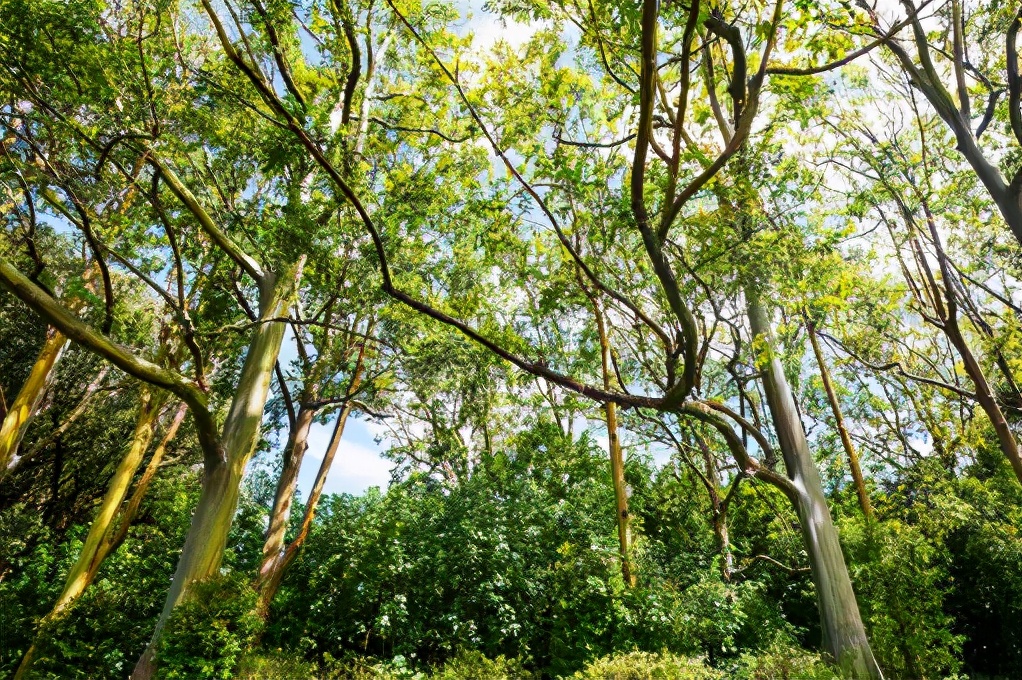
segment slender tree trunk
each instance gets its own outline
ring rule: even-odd
[[[1015,438],[994,395],[993,391],[979,363],[968,344],[961,329],[957,294],[954,288],[954,279],[948,259],[944,250],[936,222],[928,204],[924,202],[923,206],[931,239],[936,251],[943,281],[943,296],[946,303],[946,311],[942,305],[935,305],[937,313],[943,320],[942,330],[961,357],[965,371],[975,386],[975,398],[987,416],[996,434],[1001,449],[1011,465],[1019,482],[1022,483],[1022,454]],[[939,295],[940,291],[933,276],[927,271],[929,283],[934,290],[934,296]]]
[[[820,371],[821,377],[843,446],[849,461],[849,465],[861,509],[866,519],[872,519],[872,512],[871,503],[865,485],[857,453],[848,433],[825,359],[821,349],[816,331],[815,324],[811,321],[807,321],[807,330]]]
[[[34,442],[32,447],[23,454],[17,453],[10,460],[6,468],[0,469],[0,481],[6,476],[16,474],[20,467],[32,460],[71,427],[85,412],[108,374],[111,367],[109,364],[105,364],[86,388],[79,402],[71,412],[65,417],[58,427],[51,431],[44,437]]]
[[[788,475],[797,491],[794,498],[804,544],[809,556],[820,616],[824,649],[853,677],[880,680],[883,676],[870,648],[838,537],[791,391],[779,360],[773,352],[772,334],[766,312],[755,290],[751,286],[746,288],[748,312],[753,334],[763,342],[768,354],[763,363],[766,398]]]
[[[205,461],[201,492],[163,610],[157,622],[151,642],[140,658],[131,677],[135,680],[149,680],[155,673],[155,650],[160,636],[174,607],[187,595],[193,582],[212,577],[219,568],[236,509],[245,467],[254,451],[259,438],[265,404],[285,330],[285,322],[276,320],[285,317],[295,292],[301,269],[301,261],[294,268],[275,276],[267,274],[260,291],[260,315],[222,432],[219,457],[208,456]]]
[[[269,614],[269,609],[282,581],[283,575],[307,537],[325,482],[343,434],[351,409],[351,399],[360,387],[364,368],[366,348],[364,343],[360,348],[352,376],[346,392],[347,399],[343,405],[308,500],[301,529],[293,541],[285,547],[285,537],[297,484],[297,480],[307,446],[308,435],[315,409],[309,405],[310,394],[303,394],[302,403],[286,450],[290,452],[279,480],[272,513],[264,544],[262,561],[256,585],[259,595],[257,614],[265,620]]]
[[[61,616],[72,602],[79,597],[93,580],[108,552],[104,550],[104,544],[134,476],[152,439],[160,408],[161,396],[155,395],[150,387],[143,387],[140,400],[140,406],[132,439],[127,451],[114,472],[97,514],[93,521],[77,560],[69,572],[63,589],[52,609],[40,622],[40,627]],[[18,680],[28,677],[35,651],[34,642],[25,655],[14,677]]]
[[[617,405],[608,401],[604,406],[607,430],[612,482],[615,495],[616,515],[622,576],[627,586],[635,586],[636,576],[630,558],[631,543],[630,524],[627,489],[624,473],[624,464],[618,429]],[[611,351],[603,311],[600,307],[595,295],[590,295],[598,330],[601,353],[601,369],[604,388],[610,390],[613,385],[613,371]]]
[[[119,518],[116,531],[109,533],[103,544],[100,562],[117,549],[127,536],[130,526],[137,514],[146,493],[161,464],[170,442],[174,439],[187,412],[187,404],[181,403],[175,415],[162,440],[154,451],[152,456]]]
[[[329,443],[307,502],[301,527],[295,539],[285,547],[283,543],[283,534],[274,553],[269,546],[269,537],[264,548],[264,559],[257,584],[259,595],[257,612],[264,620],[268,617],[270,607],[278,591],[287,569],[297,556],[309,533],[311,526],[326,479],[342,439],[346,423],[351,410],[350,403],[345,403],[339,414]]]
[[[698,441],[706,470],[706,477],[708,484],[708,493],[710,498],[712,522],[714,533],[721,551],[722,561],[721,565],[722,575],[725,581],[730,581],[734,571],[734,560],[729,538],[729,531],[727,521],[727,504],[720,496],[721,481],[718,467],[712,451],[703,437],[699,436]],[[740,480],[736,479],[731,483],[738,484]]]
[[[974,384],[976,400],[988,418],[996,434],[1000,448],[1010,464],[1019,482],[1022,483],[1022,457],[1017,440],[1011,430],[989,383],[980,365],[961,332],[956,309],[949,303],[949,317],[945,323],[945,333],[962,358],[964,370]]]
[[[20,445],[47,389],[52,382],[56,367],[68,344],[67,338],[53,327],[47,329],[46,339],[28,376],[6,413],[0,426],[0,477],[4,476],[14,460]]]
[[[276,585],[270,586],[270,582],[275,580],[285,550],[285,536],[289,522],[297,485],[298,477],[308,445],[308,437],[316,409],[311,406],[303,393],[303,399],[298,412],[285,449],[285,460],[277,485],[274,502],[264,542],[261,565],[256,582],[256,586],[260,594],[257,612],[264,620],[268,615],[269,607],[276,589]]]
[[[630,558],[631,543],[630,528],[630,517],[622,451],[618,431],[616,405],[612,403],[606,403],[605,408],[608,436],[612,478],[616,504],[616,514],[622,575],[626,584],[633,587],[636,582],[636,576]]]

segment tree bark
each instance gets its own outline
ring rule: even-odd
[[[706,471],[706,484],[711,506],[711,513],[713,530],[721,552],[722,561],[721,563],[722,577],[728,583],[734,573],[734,559],[729,537],[729,530],[727,522],[727,508],[731,493],[726,500],[720,497],[721,479],[717,463],[712,451],[703,437],[698,436],[697,441],[701,451]],[[732,484],[736,485],[740,483],[740,476],[736,476]]]
[[[611,478],[615,496],[616,520],[619,542],[619,552],[622,576],[626,585],[635,586],[636,576],[630,559],[631,539],[627,487],[624,475],[624,464],[618,429],[617,406],[614,402],[608,402],[603,405],[608,436],[608,449],[611,466]],[[592,305],[597,326],[601,353],[601,370],[604,389],[611,390],[614,381],[611,351],[604,313],[595,294],[586,287],[580,276],[579,280]]]
[[[970,126],[970,122],[955,105],[950,95],[941,82],[940,75],[933,66],[923,27],[918,18],[913,16],[912,24],[920,65],[916,65],[906,49],[896,40],[887,41],[885,45],[900,61],[903,69],[916,87],[920,90],[955,136],[957,149],[964,157],[997,206],[1000,213],[1017,241],[1022,245],[1022,207],[1016,182],[1007,183],[997,167],[986,158]],[[1008,31],[1007,51],[1009,64],[1014,57],[1014,37],[1019,21],[1016,15]],[[1011,101],[1016,94],[1015,87],[1009,87],[1009,116],[1015,116],[1015,103]],[[1008,74],[1009,82],[1014,74],[1009,65]]]
[[[44,437],[34,442],[32,447],[23,454],[17,453],[11,458],[6,468],[0,470],[0,480],[10,475],[16,474],[18,470],[61,436],[83,415],[103,383],[111,368],[109,364],[105,364],[86,388],[80,400],[73,410],[65,417],[58,427],[51,431]]]
[[[817,595],[824,649],[853,677],[881,680],[883,676],[870,648],[838,537],[791,391],[779,360],[773,351],[772,333],[766,312],[754,288],[748,285],[746,292],[748,312],[753,334],[763,345],[767,354],[761,361],[766,398],[788,476],[795,488],[792,497],[799,519],[800,528],[808,555]]]
[[[964,370],[975,386],[975,398],[988,418],[996,434],[1001,450],[1009,461],[1018,480],[1022,485],[1022,453],[998,403],[988,380],[962,332],[959,313],[959,300],[954,288],[952,271],[942,243],[935,219],[927,203],[923,202],[923,206],[930,234],[937,256],[943,282],[942,291],[946,306],[936,305],[936,311],[943,321],[942,329],[950,342],[962,358]],[[941,292],[931,274],[929,280],[936,296]]]
[[[820,371],[821,377],[836,424],[839,435],[849,461],[849,465],[861,509],[866,519],[872,519],[872,506],[865,485],[857,453],[846,428],[843,416],[831,379],[828,367],[820,346],[814,323],[810,319],[807,323],[807,330]]]
[[[0,426],[0,477],[5,476],[15,459],[17,451],[42,400],[55,375],[55,369],[68,344],[67,338],[53,327],[48,327],[46,335],[46,339],[27,378],[6,413]]]
[[[268,619],[270,607],[279,589],[286,571],[297,556],[309,533],[325,482],[339,446],[351,408],[349,403],[345,403],[338,417],[329,443],[307,502],[301,527],[295,539],[285,547],[283,543],[283,533],[275,551],[269,546],[269,537],[264,548],[264,558],[257,583],[259,594],[257,613],[264,620]]]
[[[181,403],[175,416],[160,443],[154,451],[152,456],[119,518],[116,531],[109,533],[103,545],[103,552],[101,560],[117,549],[126,537],[131,524],[135,519],[144,497],[155,475],[161,464],[169,444],[175,437],[188,410],[187,404]]]
[[[630,559],[631,542],[630,527],[630,516],[626,483],[624,475],[623,455],[619,439],[616,404],[608,403],[605,406],[606,421],[608,434],[612,478],[616,504],[616,514],[622,575],[626,585],[633,587],[636,583],[636,575]]]
[[[262,559],[256,585],[260,595],[257,612],[264,620],[268,617],[269,606],[279,584],[279,578],[276,578],[285,549],[285,536],[289,522],[297,485],[298,477],[308,445],[308,436],[316,410],[304,396],[298,412],[285,449],[285,460],[277,485],[274,502],[263,546]],[[346,419],[347,409],[342,414]]]
[[[291,544],[285,545],[285,537],[297,484],[297,479],[307,447],[308,434],[316,408],[310,404],[311,393],[308,389],[304,395],[287,448],[288,457],[278,482],[273,509],[263,548],[263,558],[255,586],[259,593],[257,613],[264,621],[268,618],[270,606],[279,588],[284,574],[307,537],[323,488],[345,428],[351,409],[351,399],[357,392],[361,384],[365,361],[366,348],[364,342],[360,348],[353,373],[346,392],[346,397],[337,419],[333,432],[308,500],[301,528]]]
[[[201,492],[163,610],[157,622],[151,642],[140,658],[131,677],[135,680],[149,680],[155,674],[155,652],[158,641],[174,607],[186,597],[193,583],[214,575],[219,568],[239,497],[241,483],[246,465],[254,451],[259,438],[263,414],[275,365],[282,344],[286,323],[282,321],[294,296],[302,265],[301,261],[294,267],[277,275],[265,274],[260,285],[260,315],[240,376],[233,401],[222,431],[218,456],[206,456]]]
[[[962,333],[959,323],[956,307],[951,300],[951,292],[947,290],[949,313],[948,318],[945,322],[945,331],[949,340],[962,358],[964,370],[975,386],[975,398],[989,420],[996,434],[1000,448],[1010,464],[1020,484],[1022,484],[1022,455],[1017,442],[995,397],[992,389],[977,359],[971,350]]]
[[[77,560],[69,572],[63,589],[52,609],[40,622],[40,627],[62,615],[75,599],[79,597],[93,580],[103,560],[109,552],[103,547],[133,478],[150,444],[158,417],[162,398],[147,387],[143,387],[140,406],[132,439],[127,451],[114,472],[97,514],[93,521]],[[25,655],[15,675],[15,680],[27,678],[34,658],[35,648],[34,642]]]

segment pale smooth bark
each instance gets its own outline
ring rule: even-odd
[[[152,439],[163,396],[143,388],[138,416],[130,446],[114,472],[97,514],[93,521],[78,559],[69,574],[65,586],[54,607],[54,614],[58,614],[83,592],[98,570],[101,557],[101,546],[112,527],[117,514],[128,492],[131,482],[141,463]]]
[[[922,93],[955,136],[957,150],[966,160],[997,206],[1005,222],[1017,240],[1022,244],[1022,172],[1017,172],[1008,182],[980,147],[977,133],[971,129],[967,92],[959,87],[960,109],[942,82],[940,74],[931,59],[931,51],[921,19],[913,12],[911,19],[914,41],[918,58],[918,65],[904,46],[897,40],[886,41],[885,45],[896,57],[916,88]],[[1022,84],[1018,76],[1016,38],[1022,19],[1022,9],[1019,9],[1009,25],[1006,36],[1006,44],[1009,120],[1018,142],[1022,145],[1022,117],[1018,102]],[[956,23],[953,28],[955,56],[957,62],[960,37],[957,33],[965,29]],[[875,25],[880,31],[878,16],[871,11]],[[952,20],[958,22],[960,17],[956,16],[953,7]],[[955,68],[956,75],[961,72],[961,68]]]
[[[633,587],[636,582],[636,575],[630,557],[631,546],[630,519],[626,481],[624,475],[624,464],[618,429],[616,404],[606,403],[605,409],[612,477],[616,507],[616,521],[618,532],[621,567],[622,575],[626,584]]]
[[[175,437],[188,411],[187,404],[181,403],[163,438],[153,453],[135,488],[121,513],[115,531],[109,533],[103,545],[101,560],[119,547],[126,537],[131,524],[135,519],[144,497],[163,460],[169,444]]]
[[[207,396],[197,385],[178,373],[160,366],[136,354],[130,349],[112,340],[83,322],[68,308],[63,305],[21,272],[9,261],[0,256],[0,281],[37,313],[72,341],[93,353],[106,359],[125,372],[148,384],[168,390],[187,403],[193,415],[200,444],[207,457],[220,456],[221,449],[215,422],[207,407]]]
[[[781,364],[773,350],[772,332],[766,311],[756,291],[751,286],[746,288],[746,301],[753,334],[765,348],[766,354],[761,363],[766,399],[778,440],[788,477],[794,488],[791,497],[797,513],[804,544],[808,554],[817,595],[824,649],[853,677],[880,680],[883,676],[870,648],[838,537],[822,486],[794,400]]]
[[[287,310],[294,296],[304,260],[278,275],[263,274],[260,283],[260,305],[259,316],[221,437],[217,456],[206,456],[200,495],[163,610],[157,622],[150,644],[140,658],[131,677],[136,680],[147,680],[155,674],[155,647],[172,611],[187,595],[193,583],[214,576],[219,568],[236,509],[245,467],[254,452],[258,440],[270,384],[285,332]]]
[[[55,369],[68,344],[68,338],[53,327],[48,327],[45,341],[28,376],[7,411],[0,426],[0,478],[6,475],[16,458],[18,449],[41,402],[55,375]]]

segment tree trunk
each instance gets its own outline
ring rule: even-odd
[[[55,376],[55,368],[68,344],[67,337],[50,326],[47,330],[46,339],[28,376],[6,413],[0,426],[0,476],[4,476],[14,461],[19,447],[46,391]]]
[[[608,435],[612,477],[616,503],[616,520],[618,532],[622,575],[626,584],[633,587],[637,581],[630,559],[631,538],[630,533],[630,516],[628,504],[627,488],[624,476],[624,467],[623,458],[618,431],[616,405],[612,403],[606,403],[605,408]]]
[[[872,519],[872,512],[871,503],[865,485],[857,453],[848,433],[836,394],[833,387],[829,371],[817,337],[815,325],[812,321],[807,321],[807,330],[820,371],[821,377],[843,446],[849,461],[849,465],[861,509],[866,520]]]
[[[82,594],[95,577],[103,560],[109,552],[103,547],[133,478],[151,441],[159,413],[161,398],[148,387],[142,387],[141,402],[131,443],[111,478],[97,514],[91,525],[78,559],[68,574],[64,587],[52,609],[40,622],[40,627],[62,615],[70,604]],[[36,646],[34,642],[25,655],[14,677],[18,680],[28,677]]]
[[[61,436],[85,413],[109,372],[111,365],[105,364],[86,388],[80,400],[73,410],[65,416],[59,426],[52,430],[44,437],[34,442],[32,447],[23,454],[17,453],[12,457],[5,468],[0,468],[0,480],[10,475],[16,474],[18,470]]]
[[[286,323],[275,319],[286,317],[289,305],[294,295],[301,270],[301,261],[295,267],[276,276],[267,274],[260,289],[260,316],[240,376],[233,401],[222,431],[219,457],[206,456],[201,492],[163,610],[157,622],[151,642],[140,658],[131,677],[135,680],[149,680],[155,673],[155,648],[173,608],[185,598],[194,582],[214,576],[219,568],[239,497],[241,483],[246,465],[254,451],[259,438],[265,404],[268,396],[271,379],[283,339]]]
[[[699,436],[697,440],[701,451],[706,471],[707,490],[710,499],[712,523],[714,534],[721,552],[722,561],[721,566],[723,579],[729,583],[734,572],[734,560],[729,538],[729,530],[727,522],[727,501],[720,497],[721,481],[718,466],[712,451],[703,437]],[[736,485],[740,483],[740,477],[736,477],[732,484]]]
[[[257,612],[264,620],[268,616],[269,607],[280,580],[276,578],[285,549],[285,536],[289,522],[299,474],[308,444],[308,437],[316,409],[310,405],[304,395],[285,449],[285,461],[278,481],[277,488],[263,547],[262,559],[256,585],[260,594]],[[347,409],[341,415],[346,418]],[[270,586],[271,581],[277,582]]]
[[[631,539],[627,489],[624,473],[623,457],[618,430],[617,405],[608,401],[604,406],[607,431],[612,483],[615,495],[616,519],[619,542],[619,551],[622,575],[626,585],[635,586],[636,576],[630,559]],[[597,324],[601,353],[601,369],[604,388],[610,390],[613,384],[613,371],[611,351],[604,315],[595,295],[589,294]]]
[[[978,361],[969,346],[962,332],[959,317],[958,297],[954,289],[953,276],[934,217],[927,203],[923,202],[923,206],[931,239],[935,248],[943,282],[943,294],[946,304],[946,310],[940,305],[935,306],[938,314],[943,320],[942,330],[961,357],[965,371],[975,386],[975,398],[987,416],[996,434],[1001,450],[1008,459],[1019,482],[1022,483],[1022,455],[1017,442],[994,395],[990,385]],[[935,296],[941,292],[932,276],[927,272]]]
[[[286,451],[290,452],[278,483],[274,504],[263,550],[263,559],[256,585],[259,595],[257,613],[264,621],[268,618],[270,606],[278,590],[284,574],[308,535],[327,475],[331,467],[351,410],[351,399],[357,392],[361,384],[365,360],[366,348],[364,343],[360,348],[353,373],[346,392],[347,399],[343,404],[330,440],[308,500],[301,528],[295,539],[286,547],[284,540],[296,489],[298,476],[307,446],[307,439],[315,409],[308,405],[308,393],[303,394],[302,403]]]
[[[308,536],[318,503],[321,497],[324,484],[342,439],[346,423],[351,410],[350,403],[345,403],[338,417],[329,443],[307,502],[301,527],[295,539],[284,548],[283,543],[283,534],[275,552],[269,552],[269,537],[264,548],[264,559],[257,584],[259,599],[256,612],[266,621],[271,604],[278,591],[284,575]]]
[[[988,418],[996,434],[1001,450],[1008,460],[1020,484],[1022,484],[1022,456],[1017,442],[995,397],[988,381],[978,361],[968,345],[961,331],[958,320],[957,311],[953,305],[949,304],[949,317],[945,323],[945,331],[950,341],[962,358],[964,370],[974,384],[976,400]]]
[[[126,537],[131,524],[135,518],[150,484],[160,466],[169,444],[174,439],[187,412],[187,404],[181,403],[175,416],[160,443],[154,451],[152,456],[119,518],[116,530],[108,534],[107,538],[104,542],[100,561],[118,548]]]
[[[751,286],[746,289],[748,312],[753,334],[763,344],[768,355],[761,361],[766,398],[788,475],[796,490],[794,500],[817,594],[824,648],[853,677],[880,680],[883,676],[871,650],[860,615],[852,585],[816,467],[781,363],[773,352],[772,334],[766,312],[755,290]]]

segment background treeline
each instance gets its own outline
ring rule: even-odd
[[[1013,3],[958,0],[874,6],[866,2],[492,2],[473,24],[448,3],[405,0],[0,1],[0,671],[17,677],[647,678],[1014,678],[1022,675],[1022,298],[1022,83],[1017,52],[1022,10]],[[323,493],[357,419],[377,433],[393,466],[390,486],[356,496]],[[502,26],[508,41],[474,37]]]
[[[251,614],[256,598],[248,583],[258,563],[268,513],[268,479],[255,479],[245,492],[225,559],[226,569],[181,616],[167,642],[179,677],[279,676],[304,677],[403,674],[449,661],[468,650],[521,660],[521,666],[487,668],[462,657],[463,675],[535,672],[567,676],[598,657],[641,650],[702,658],[729,677],[834,677],[834,673],[803,650],[819,645],[819,624],[804,555],[781,496],[745,486],[731,503],[731,538],[738,572],[725,577],[719,548],[707,516],[708,497],[695,473],[673,464],[660,468],[639,457],[626,470],[639,540],[634,559],[640,576],[634,589],[626,587],[617,564],[615,528],[605,452],[585,435],[571,440],[551,422],[538,421],[516,434],[507,447],[481,459],[471,476],[452,487],[416,471],[395,482],[388,491],[326,497],[304,550],[285,579],[265,627]],[[873,488],[878,522],[865,523],[849,488],[831,496],[875,653],[893,677],[1012,677],[1022,662],[1017,622],[1022,606],[1018,488],[999,459],[991,455],[955,476],[924,462]],[[197,474],[184,465],[160,475],[125,543],[105,564],[97,581],[61,622],[44,630],[39,677],[120,677],[149,638],[197,493]],[[28,622],[47,613],[88,526],[47,517],[47,480],[41,481],[39,505],[6,503],[3,597],[5,666],[10,671],[33,634]],[[650,673],[651,661],[633,659],[622,667]],[[71,460],[86,458],[96,436],[69,455]]]

